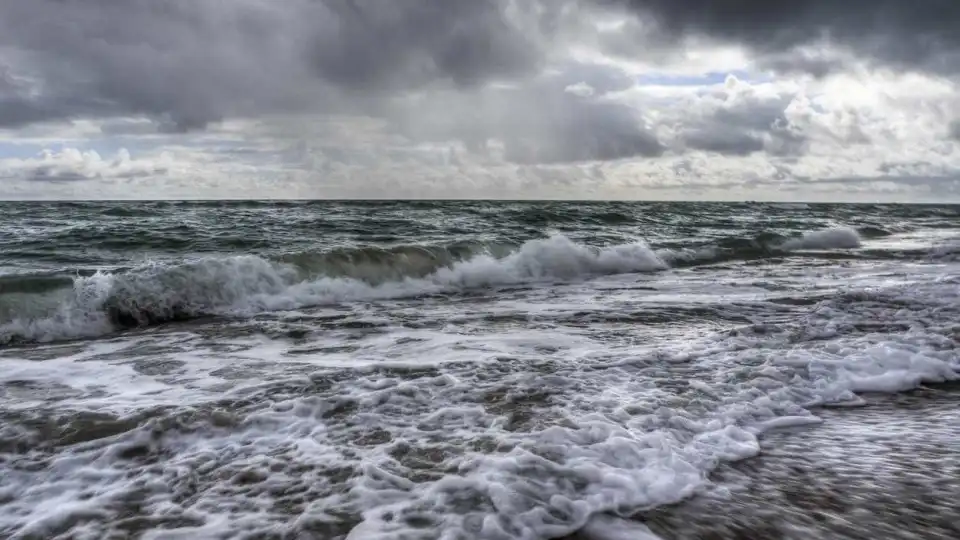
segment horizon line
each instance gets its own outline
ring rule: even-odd
[[[486,198],[338,198],[186,198],[152,199],[8,199],[0,198],[0,203],[158,203],[162,202],[177,203],[199,203],[222,202],[226,203],[255,202],[261,203],[274,202],[286,203],[331,202],[384,203],[389,202],[475,202],[530,203],[714,203],[737,204],[805,204],[821,205],[827,204],[867,205],[960,205],[960,201],[848,201],[749,199],[588,199]]]

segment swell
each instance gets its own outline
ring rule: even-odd
[[[44,309],[21,308],[10,321],[0,324],[0,343],[47,341],[96,336],[122,329],[209,316],[242,316],[351,301],[392,299],[541,282],[570,281],[604,275],[651,272],[736,259],[747,259],[800,250],[850,249],[860,245],[859,235],[853,229],[829,229],[790,239],[768,235],[745,241],[683,249],[653,249],[641,241],[598,248],[579,244],[560,234],[520,244],[460,243],[444,247],[410,246],[346,249],[288,255],[276,260],[250,255],[201,259],[179,263],[152,263],[126,270],[75,277],[67,285],[62,276],[10,278],[0,284],[0,308],[7,297],[6,291],[41,294],[55,292],[59,301],[52,310],[46,302],[18,302],[18,306],[37,305]]]
[[[498,258],[504,257],[523,246],[516,243],[472,242],[458,242],[446,245],[401,245],[386,247],[361,247],[339,248],[319,252],[309,251],[283,255],[277,258],[277,262],[292,265],[298,272],[306,277],[338,277],[351,278],[374,284],[428,276],[441,268],[448,267],[481,255],[488,255]]]
[[[47,273],[44,274],[24,274],[0,275],[0,295],[11,294],[43,294],[72,286],[74,280],[69,276]]]
[[[638,218],[628,211],[611,208],[597,208],[567,207],[563,204],[543,207],[525,207],[509,210],[503,213],[508,220],[527,226],[545,226],[565,224],[574,224],[578,226],[591,225],[623,225],[637,222]],[[491,212],[492,208],[486,211]]]

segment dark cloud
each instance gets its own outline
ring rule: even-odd
[[[485,151],[492,139],[502,143],[505,157],[516,162],[569,162],[660,155],[665,149],[629,107],[609,100],[607,94],[629,88],[636,82],[620,70],[601,65],[570,62],[571,45],[596,44],[620,56],[665,61],[679,55],[681,38],[692,36],[744,44],[753,49],[760,63],[773,69],[825,75],[845,66],[846,56],[824,56],[807,46],[826,40],[848,48],[857,55],[890,65],[960,74],[960,0],[817,0],[786,2],[763,0],[99,0],[1,0],[0,5],[0,127],[20,127],[39,122],[85,117],[147,116],[162,133],[183,133],[222,119],[284,113],[354,114],[389,119],[398,131],[417,140],[459,140],[475,151]],[[679,128],[687,147],[733,155],[762,151],[794,156],[806,149],[806,136],[783,117],[784,103],[750,102]],[[626,17],[618,31],[600,30],[599,16]],[[563,91],[571,86],[591,90],[580,95]]]
[[[614,160],[635,157],[654,157],[662,155],[665,148],[653,133],[642,124],[636,110],[626,105],[607,100],[605,94],[628,87],[627,83],[618,77],[619,70],[582,66],[569,72],[588,77],[580,82],[592,89],[592,95],[582,96],[566,91],[572,78],[562,75],[544,80],[521,91],[523,96],[504,95],[494,116],[497,122],[486,122],[484,137],[501,140],[505,145],[505,157],[511,161],[523,163],[549,163]]]
[[[24,178],[29,181],[38,182],[65,183],[76,183],[89,181],[99,177],[85,175],[80,172],[67,170],[59,170],[49,167],[42,166],[30,171],[18,174],[18,178]],[[135,171],[123,172],[112,175],[113,178],[124,179],[130,179],[145,178],[159,174],[163,174],[167,172],[165,169],[159,169],[152,171]]]
[[[696,129],[686,133],[685,140],[687,147],[721,154],[743,156],[762,151],[765,143],[761,137],[748,133],[738,132],[731,132],[720,129],[709,130],[705,129]]]
[[[842,59],[800,50],[773,53],[760,56],[759,63],[762,67],[780,73],[799,73],[808,74],[818,78],[822,78],[828,75],[839,72],[848,67],[849,60]]]
[[[40,165],[26,171],[19,171],[14,178],[23,178],[29,181],[36,182],[65,183],[76,183],[88,181],[100,177],[96,175],[89,175],[61,166]],[[158,174],[163,174],[167,172],[165,168],[156,168],[152,170],[107,171],[112,178],[129,179],[144,178]]]
[[[949,124],[948,129],[948,137],[954,140],[960,141],[960,120],[955,120]]]
[[[550,162],[612,160],[634,157],[655,157],[664,154],[665,146],[643,125],[634,108],[607,99],[607,94],[631,88],[636,82],[620,69],[594,64],[568,63],[554,75],[545,77],[525,90],[526,95],[518,99],[506,99],[499,115],[506,120],[488,136],[505,141],[508,159],[520,162]],[[579,84],[590,88],[590,95],[578,95],[569,91],[570,87]]]
[[[602,6],[625,8],[656,22],[658,30],[668,35],[699,35],[749,46],[760,54],[797,51],[793,58],[797,64],[791,65],[789,56],[780,55],[776,63],[783,69],[812,68],[816,73],[835,66],[814,60],[799,52],[803,46],[825,40],[847,47],[866,59],[901,67],[956,73],[960,72],[960,3],[955,0],[805,0],[783,1],[759,0],[588,0]]]
[[[694,112],[688,120],[689,127],[682,133],[682,140],[688,148],[729,155],[742,156],[761,151],[780,156],[797,156],[806,150],[808,138],[799,127],[790,122],[785,112],[793,97],[788,95],[762,96],[750,93],[744,93],[733,96],[723,92],[723,101],[708,113],[698,117]]]
[[[513,132],[506,131],[501,135],[506,146],[506,159],[521,163],[553,163],[577,161],[612,160],[634,157],[655,157],[663,154],[664,148],[655,135],[644,128],[632,109],[620,104],[590,102],[576,96],[557,100],[556,114],[544,116],[537,120],[519,122]]]
[[[39,167],[24,176],[27,180],[35,182],[43,182],[66,183],[87,181],[91,179],[77,172],[69,171],[54,171],[45,167]]]
[[[318,32],[310,46],[310,59],[323,78],[354,89],[399,85],[407,88],[438,79],[449,79],[459,86],[470,86],[500,76],[508,76],[527,72],[536,63],[537,52],[531,41],[505,16],[506,2],[499,0],[457,0],[406,2],[385,2],[381,0],[323,0],[329,32]]]
[[[35,84],[18,92],[6,92],[0,103],[0,126],[15,126],[42,120],[106,114],[145,114],[157,117],[178,130],[193,129],[227,116],[298,110],[368,110],[389,93],[443,82],[462,88],[533,71],[541,54],[528,33],[505,16],[507,0],[456,0],[409,2],[385,2],[377,0],[239,0],[224,2],[217,0],[7,0],[0,3],[0,45],[19,52],[19,66]]]
[[[0,128],[15,128],[41,122],[60,120],[77,116],[98,116],[115,114],[116,110],[101,101],[80,95],[74,95],[64,92],[51,93],[37,96],[27,90],[21,93],[8,92],[6,96],[0,96]]]

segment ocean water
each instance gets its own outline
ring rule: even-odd
[[[959,538],[960,417],[952,385],[960,376],[960,206],[666,203],[360,202],[0,203],[0,538],[341,539],[944,538]]]

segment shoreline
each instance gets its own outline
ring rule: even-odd
[[[703,493],[678,504],[642,512],[633,518],[664,540],[682,539],[717,540],[798,540],[816,538],[870,540],[883,539],[960,539],[960,460],[960,382],[922,387],[910,392],[891,395],[865,395],[866,406],[854,408],[822,408],[817,413],[825,422],[815,426],[770,431],[761,438],[761,455],[743,461],[723,465],[711,474],[712,487]],[[583,531],[565,540],[602,540]]]

